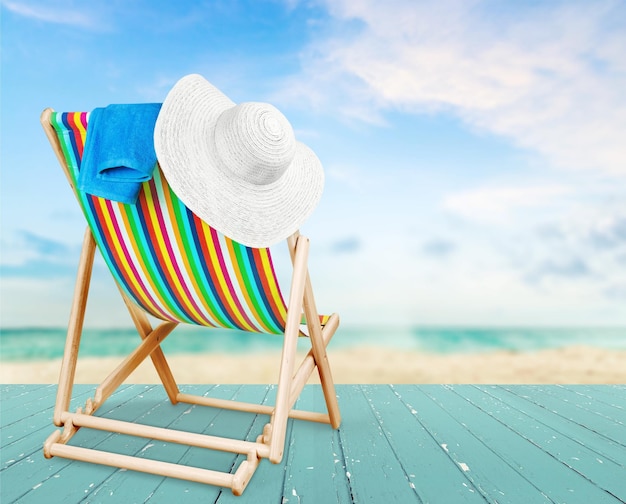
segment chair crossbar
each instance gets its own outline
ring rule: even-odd
[[[178,401],[184,403],[238,411],[250,413],[262,414],[271,416],[275,410],[274,406],[234,401],[230,400],[199,396],[181,393],[177,397]],[[289,413],[289,418],[329,424],[330,420],[328,414],[301,410],[292,409]]]
[[[109,375],[96,390],[95,397],[95,406],[97,407],[116,390],[145,359],[149,355],[158,347],[177,325],[175,322],[167,322],[160,325],[148,334],[130,355],[114,370]]]
[[[195,433],[167,428],[156,427],[137,423],[98,417],[81,413],[67,413],[62,416],[65,423],[70,422],[76,427],[82,427],[157,440],[221,451],[245,454],[252,452],[258,453],[262,456],[268,454],[268,446],[259,443],[228,438]]]
[[[293,378],[291,394],[290,395],[289,404],[293,407],[301,392],[309,379],[317,364],[315,358],[313,349],[310,349]],[[323,341],[324,352],[336,330],[339,324],[339,317],[336,313],[331,315],[321,333],[322,343]],[[333,417],[329,415],[329,422],[323,422],[333,424]]]
[[[56,443],[52,443],[45,454],[50,457],[55,456],[85,462],[96,463],[102,465],[152,474],[223,487],[230,488],[235,495],[241,495],[258,466],[259,459],[251,454],[242,462],[234,474],[207,469],[125,455],[97,450]]]

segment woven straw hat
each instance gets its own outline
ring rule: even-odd
[[[265,103],[247,102],[237,105],[200,75],[192,74],[180,79],[167,95],[157,118],[154,135],[155,149],[160,166],[169,184],[180,199],[198,216],[221,233],[245,245],[253,247],[266,247],[284,239],[297,230],[313,211],[321,197],[324,181],[321,163],[311,149],[296,140],[291,126],[285,117],[273,106]]]

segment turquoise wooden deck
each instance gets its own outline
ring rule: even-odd
[[[597,504],[626,502],[626,386],[377,386],[342,385],[338,387],[343,416],[342,429],[333,432],[328,426],[303,422],[291,423],[284,460],[278,467],[264,460],[241,498],[219,488],[56,458],[45,460],[40,447],[52,429],[51,418],[56,386],[6,385],[2,387],[0,497],[1,504],[38,502],[70,504],[76,502],[162,503],[211,502],[266,503],[346,503],[355,502],[392,503],[566,503]],[[118,419],[137,420],[156,425],[245,438],[265,417],[184,405],[170,406],[160,386],[123,386],[100,411]],[[122,452],[227,470],[233,465],[234,456],[81,429],[71,443],[96,447],[108,443]],[[186,386],[185,390],[247,400],[272,401],[273,387],[247,386]],[[317,386],[308,386],[301,401],[302,407],[321,408]],[[78,404],[82,404],[93,388],[77,385]]]

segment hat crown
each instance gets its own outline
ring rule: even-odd
[[[273,105],[256,102],[245,102],[224,111],[218,119],[215,127],[214,140],[217,153],[224,167],[235,177],[255,185],[267,185],[279,179],[291,163],[296,152],[296,142],[293,130],[288,120]]]

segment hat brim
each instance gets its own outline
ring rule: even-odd
[[[191,211],[221,233],[238,242],[251,247],[267,247],[284,239],[299,229],[318,204],[323,190],[324,178],[322,166],[316,155],[305,145],[298,141],[292,163],[279,179],[269,184],[259,185],[234,178],[221,166],[213,145],[215,126],[221,114],[236,104],[201,76],[193,74],[182,78],[169,92],[163,104],[155,125],[154,141],[158,162],[172,190]]]

